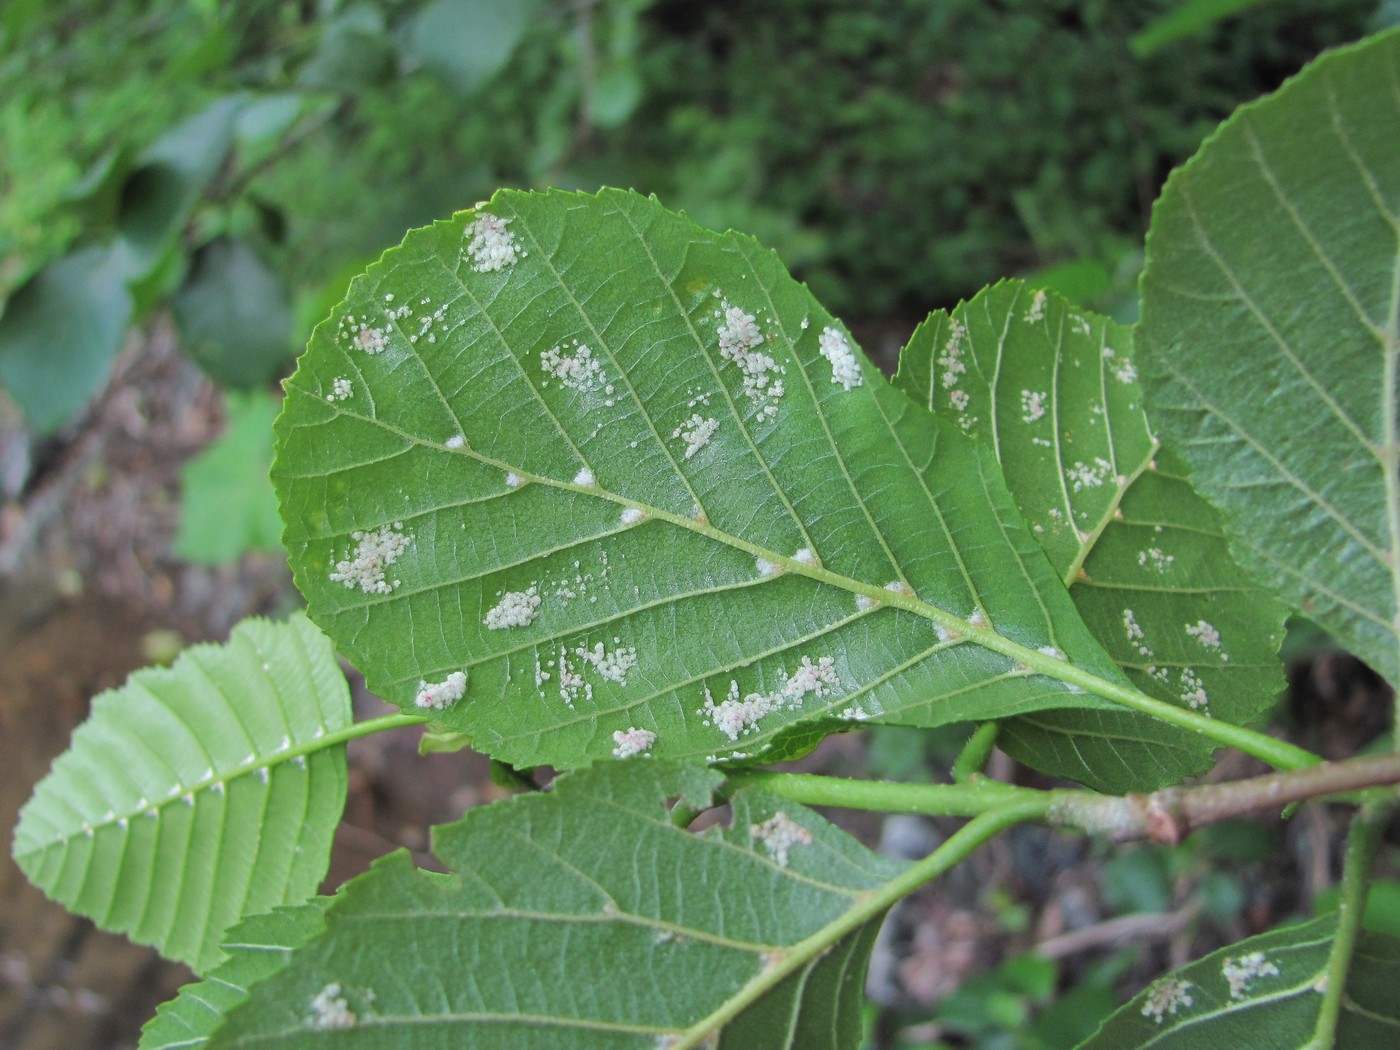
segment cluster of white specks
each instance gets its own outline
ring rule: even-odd
[[[358,1021],[356,1014],[350,1010],[339,983],[331,982],[322,988],[311,1000],[309,1022],[311,1027],[322,1030],[354,1028]]]
[[[591,702],[593,698],[593,688],[580,669],[570,664],[567,651],[562,647],[559,651],[557,666],[554,660],[549,662],[549,666],[556,666],[558,674],[558,696],[571,711],[580,697]]]
[[[498,595],[499,601],[487,613],[484,622],[488,629],[495,630],[516,627],[524,627],[530,625],[537,615],[541,601],[537,585],[533,584],[524,591],[506,592]]]
[[[1026,323],[1037,323],[1044,320],[1047,296],[1045,289],[1037,289],[1033,295],[1031,305],[1024,317]]]
[[[594,356],[591,348],[574,338],[571,350],[557,345],[540,353],[541,368],[566,388],[578,392],[590,392],[602,389],[607,394],[612,395],[614,388],[607,383],[607,377],[601,361]]]
[[[608,650],[603,643],[596,643],[590,650],[580,646],[573,651],[577,656],[593,666],[602,678],[620,685],[625,685],[628,673],[637,663],[636,648],[629,646],[620,646],[620,638],[615,637],[613,641],[615,648]]]
[[[656,732],[634,727],[630,727],[625,731],[616,731],[612,734],[616,745],[612,752],[615,757],[622,759],[633,757],[648,752],[656,740]]]
[[[688,460],[708,445],[720,425],[717,418],[706,418],[698,412],[693,414],[672,432],[672,438],[680,439],[685,442],[684,458]]]
[[[1194,998],[1189,992],[1195,985],[1176,976],[1168,976],[1157,981],[1150,988],[1141,1011],[1142,1015],[1151,1019],[1160,1025],[1167,1016],[1175,1016],[1179,1010],[1194,1006]]]
[[[418,304],[422,311],[415,319],[418,326],[417,331],[409,334],[409,343],[416,344],[425,337],[428,344],[436,343],[438,332],[446,333],[447,327],[444,320],[448,307],[446,302],[434,307],[429,297],[420,297]],[[392,312],[392,316],[402,319],[409,316],[414,312],[410,306],[404,304]]]
[[[949,319],[949,335],[936,362],[943,370],[941,379],[949,398],[949,402],[959,415],[958,423],[963,430],[971,430],[978,418],[967,415],[971,400],[968,392],[957,388],[960,378],[967,370],[966,363],[962,360],[963,342],[967,334],[966,325],[956,319]]]
[[[1084,336],[1089,336],[1092,332],[1092,327],[1089,321],[1084,317],[1077,315],[1072,315],[1070,319],[1072,329],[1077,333]]]
[[[1112,472],[1112,464],[1102,457],[1096,457],[1092,464],[1088,464],[1082,461],[1077,461],[1066,473],[1067,479],[1071,482],[1072,490],[1077,493],[1087,488],[1097,488],[1103,485],[1105,481]]]
[[[703,724],[717,729],[732,741],[753,732],[764,717],[777,711],[800,709],[806,696],[824,697],[840,686],[832,657],[821,657],[815,662],[803,656],[801,664],[791,676],[785,676],[781,687],[769,693],[751,693],[741,698],[738,683],[731,680],[727,698],[716,705],[708,688],[704,691],[705,703],[696,713],[703,717]]]
[[[326,395],[326,401],[331,402],[337,402],[347,400],[352,396],[353,390],[351,380],[346,377],[337,377],[333,380],[331,392]]]
[[[1153,659],[1155,654],[1146,644],[1144,631],[1136,620],[1134,611],[1130,609],[1124,609],[1122,615],[1122,623],[1128,642],[1139,655],[1147,659]]]
[[[1033,423],[1043,418],[1046,412],[1047,394],[1042,391],[1033,391],[1024,388],[1020,394],[1023,423]]]
[[[1199,619],[1195,625],[1186,625],[1185,630],[1186,634],[1194,639],[1202,646],[1208,649],[1217,650],[1221,649],[1221,638],[1218,630],[1204,619]]]
[[[627,507],[622,510],[620,517],[621,523],[625,526],[630,526],[635,525],[644,520],[645,514],[640,508],[634,507]]]
[[[387,347],[387,338],[384,328],[373,324],[367,319],[362,319],[353,314],[345,314],[338,323],[338,330],[341,336],[347,340],[351,348],[360,350],[371,356],[381,353]]]
[[[873,716],[871,714],[858,705],[852,705],[837,713],[838,718],[849,721],[862,721],[867,720]]]
[[[783,687],[783,694],[790,700],[799,700],[811,693],[821,698],[840,685],[832,657],[820,657],[815,664],[809,657],[803,657],[797,670],[788,678]]]
[[[819,338],[819,350],[823,357],[831,364],[832,372],[831,383],[840,385],[848,391],[862,384],[863,380],[858,361],[846,336],[839,330],[831,326],[825,326]]]
[[[765,340],[755,316],[721,299],[721,308],[714,313],[719,322],[717,329],[721,356],[736,365],[742,374],[744,395],[757,410],[757,419],[761,421],[776,417],[778,403],[785,392],[784,380],[777,378],[787,371],[769,355],[757,349]]]
[[[1251,983],[1258,978],[1280,976],[1280,971],[1275,963],[1270,962],[1263,951],[1255,951],[1239,957],[1227,957],[1222,964],[1222,975],[1228,983],[1232,1000],[1242,1000],[1249,991]]]
[[[464,229],[464,238],[467,242],[463,257],[471,260],[473,270],[477,272],[501,271],[529,254],[520,250],[508,227],[512,220],[482,213]]]
[[[1129,358],[1119,356],[1114,349],[1105,346],[1102,352],[1104,360],[1110,362],[1110,367],[1116,379],[1121,383],[1130,384],[1136,381],[1138,377],[1138,372]]]
[[[1181,670],[1181,700],[1194,710],[1208,710],[1208,695],[1199,676],[1190,668]]]
[[[687,390],[687,408],[694,409],[698,407],[708,407],[712,396],[710,392],[698,387],[689,387]]]
[[[1150,564],[1159,574],[1164,574],[1175,560],[1174,555],[1165,554],[1159,547],[1152,547],[1138,553],[1137,561],[1140,567],[1145,567]]]
[[[404,532],[402,522],[395,522],[372,531],[353,531],[350,538],[356,543],[355,549],[337,562],[329,577],[332,582],[339,582],[352,589],[358,586],[365,594],[389,594],[400,585],[400,580],[387,581],[385,571],[394,564],[411,542],[411,536]]]
[[[448,675],[446,679],[438,683],[429,683],[424,680],[420,680],[415,700],[417,707],[441,710],[461,699],[465,694],[467,683],[467,674],[461,670]]]
[[[769,855],[779,868],[788,868],[791,850],[795,847],[812,845],[813,837],[810,831],[790,818],[783,811],[778,811],[772,817],[760,824],[751,825],[750,832],[755,841],[761,842]]]
[[[463,434],[453,434],[446,439],[444,443],[444,447],[451,450],[462,450],[465,446],[465,439]]]

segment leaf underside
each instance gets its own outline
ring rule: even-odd
[[[1130,328],[1073,307],[1058,296],[1006,280],[952,311],[936,313],[915,332],[902,354],[896,385],[995,451],[1014,499],[1097,639],[1140,691],[1240,725],[1258,716],[1285,684],[1276,655],[1286,611],[1248,578],[1230,558],[1217,514],[1193,489],[1182,464],[1158,445],[1143,409]],[[1005,722],[999,744],[1034,766],[1110,791],[1147,790],[1179,781],[1209,766],[1212,741],[1132,711],[1059,711],[1030,714]]]
[[[1400,418],[1400,136],[1400,35],[1394,32],[1324,56],[1271,97],[1239,110],[1168,183],[1154,212],[1143,284],[1142,343],[1152,418],[1190,463],[1197,487],[1228,514],[1239,561],[1390,680],[1400,683],[1400,469]]]
[[[664,802],[677,794],[700,801],[720,782],[716,772],[651,763],[611,764],[564,776],[549,795],[529,795],[471,810],[460,822],[435,831],[434,848],[451,875],[415,870],[404,853],[395,853],[343,888],[325,912],[326,932],[292,951],[284,968],[255,986],[211,1041],[213,1047],[310,1045],[314,1039],[339,1046],[575,1049],[697,1047],[723,1025],[719,1046],[838,1050],[859,1040],[864,971],[880,916],[860,911],[863,902],[908,866],[879,857],[808,810],[757,792],[741,792],[733,801],[732,827],[695,834],[673,826]]]
[[[519,765],[575,766],[630,749],[616,733],[670,759],[761,754],[795,724],[851,719],[924,726],[1060,707],[1107,706],[1017,662],[1002,643],[1059,650],[1088,671],[1122,682],[1121,675],[1090,635],[1009,498],[993,456],[892,388],[772,253],[739,234],[715,235],[637,195],[500,192],[487,206],[413,233],[352,286],[349,298],[316,332],[289,385],[274,470],[293,569],[312,616],[366,674],[369,686],[407,710],[424,710],[492,755]],[[985,645],[965,639],[977,619],[999,632]]]
[[[13,846],[14,858],[32,882],[67,908],[202,971],[223,957],[219,946],[225,931],[241,917],[310,898],[327,870],[332,835],[344,807],[346,776],[343,746],[297,752],[351,722],[349,691],[327,639],[299,613],[286,624],[250,619],[235,628],[227,644],[190,647],[169,668],[138,671],[124,685],[95,698],[90,715],[21,812]]]
[[[1318,985],[1325,976],[1337,926],[1335,915],[1243,940],[1163,977],[1108,1019],[1097,1034],[1081,1045],[1079,1050],[1216,1050],[1221,1047],[1264,1047],[1281,1050],[1311,1046],[1323,998]],[[1335,1046],[1351,1048],[1390,1047],[1400,1042],[1400,1002],[1394,993],[1400,978],[1400,940],[1363,931],[1353,957],[1336,1032]]]

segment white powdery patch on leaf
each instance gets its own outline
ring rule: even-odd
[[[500,594],[498,603],[487,612],[484,622],[490,630],[529,626],[537,615],[541,600],[538,593],[538,586],[533,584],[524,591],[507,592]]]
[[[826,326],[819,337],[819,351],[832,367],[832,384],[839,384],[847,391],[863,384],[863,380],[858,361],[846,336],[835,327]]]
[[[462,450],[465,446],[465,439],[463,434],[453,434],[445,440],[444,445],[447,449],[454,450]]]
[[[616,745],[612,752],[615,757],[624,759],[647,753],[654,743],[658,734],[651,731],[630,726],[626,731],[616,731],[612,734]]]
[[[332,982],[323,987],[312,999],[310,1005],[311,1014],[309,1021],[312,1028],[323,1030],[353,1028],[358,1022],[356,1014],[348,1008],[348,1004],[342,993],[341,985],[337,982]]]
[[[801,664],[792,675],[785,675],[782,685],[776,690],[766,693],[753,692],[741,698],[738,683],[731,680],[726,699],[717,704],[707,686],[704,693],[705,703],[696,713],[703,717],[703,724],[717,729],[732,741],[755,731],[763,717],[778,711],[800,709],[807,695],[826,696],[840,686],[832,657],[821,657],[815,662],[803,656]]]
[[[1044,417],[1046,411],[1047,393],[1040,391],[1034,391],[1023,389],[1020,394],[1023,422],[1029,424],[1037,421]]]
[[[605,647],[603,643],[597,643],[589,650],[580,645],[573,652],[586,662],[592,665],[603,679],[625,686],[628,673],[637,663],[636,647],[618,645],[620,639],[614,637],[613,642],[617,647],[609,651]]]
[[[786,813],[779,811],[767,820],[760,824],[751,825],[750,829],[753,839],[761,843],[775,864],[781,868],[788,868],[792,849],[799,846],[810,846],[814,839],[809,830],[791,819]]]
[[[1194,710],[1204,710],[1208,708],[1208,695],[1199,676],[1192,670],[1188,668],[1181,671],[1181,700]]]
[[[1208,649],[1217,650],[1221,648],[1221,638],[1218,630],[1203,619],[1199,619],[1195,625],[1186,625],[1185,630],[1186,634],[1196,640],[1199,644]]]
[[[1047,296],[1045,289],[1037,289],[1033,295],[1031,305],[1024,316],[1024,320],[1028,323],[1038,323],[1044,319]]]
[[[578,471],[573,480],[573,484],[580,487],[587,488],[592,488],[596,486],[596,477],[591,469],[585,467]]]
[[[1153,659],[1155,655],[1152,649],[1145,643],[1145,633],[1136,620],[1134,611],[1130,609],[1124,609],[1122,615],[1122,622],[1128,642],[1139,655],[1148,659]]]
[[[714,418],[707,418],[698,413],[694,413],[672,432],[672,438],[684,440],[686,446],[683,457],[688,460],[708,445],[719,426],[719,421]]]
[[[1222,964],[1222,975],[1229,985],[1231,1000],[1242,1000],[1249,991],[1251,983],[1258,978],[1280,976],[1280,971],[1276,964],[1268,960],[1263,951],[1256,951],[1239,957],[1227,957]]]
[[[528,253],[521,252],[508,227],[512,220],[486,214],[481,214],[464,229],[464,238],[467,242],[463,257],[471,259],[473,271],[488,272],[499,271],[514,264]]]
[[[1122,384],[1130,384],[1138,380],[1138,372],[1129,358],[1118,356],[1115,350],[1109,347],[1105,347],[1102,352],[1104,360],[1110,362],[1110,367],[1116,379]]]
[[[1160,1025],[1167,1016],[1175,1016],[1179,1010],[1194,1006],[1194,999],[1190,992],[1194,985],[1190,982],[1174,976],[1170,976],[1159,980],[1151,986],[1141,1011],[1142,1015],[1151,1019]]]
[[[754,316],[722,299],[720,310],[714,314],[719,321],[717,328],[721,356],[738,367],[743,379],[743,394],[758,411],[757,416],[760,421],[775,418],[778,404],[785,392],[784,381],[779,377],[787,371],[769,355],[757,349],[765,340]]]
[[[346,377],[337,377],[333,380],[331,392],[326,395],[326,401],[331,402],[337,402],[349,399],[353,393],[353,387],[350,379]]]
[[[1066,472],[1066,477],[1070,481],[1074,492],[1079,492],[1087,488],[1096,488],[1101,487],[1112,471],[1112,463],[1101,457],[1096,457],[1092,464],[1087,464],[1082,461],[1077,461],[1070,470]]]
[[[542,352],[540,356],[542,369],[566,388],[579,392],[595,391],[607,387],[607,378],[602,363],[595,357],[589,347],[574,340],[572,351],[556,346]]]
[[[330,581],[342,583],[349,589],[360,588],[365,594],[389,594],[400,584],[399,580],[387,581],[385,571],[394,564],[411,542],[411,535],[404,533],[402,522],[395,522],[372,531],[355,531],[350,535],[356,546],[353,552],[347,552],[346,557],[338,561],[329,576]]]
[[[1174,555],[1169,555],[1157,547],[1152,547],[1138,553],[1137,561],[1140,567],[1152,567],[1160,574],[1164,574],[1175,560]]]
[[[581,697],[588,701],[593,699],[593,688],[581,672],[569,663],[567,650],[560,648],[557,666],[559,691],[559,695],[565,706],[572,710],[577,700]]]
[[[644,519],[645,514],[640,508],[634,507],[627,507],[622,510],[620,517],[621,523],[625,526],[631,526],[639,523]]]
[[[420,680],[415,700],[417,707],[441,710],[461,699],[465,694],[467,683],[467,675],[463,670],[450,673],[444,681],[437,683],[430,683],[425,680]]]

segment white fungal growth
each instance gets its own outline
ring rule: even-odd
[[[1195,625],[1189,625],[1185,627],[1186,634],[1194,639],[1202,646],[1208,649],[1219,650],[1221,646],[1221,638],[1218,630],[1203,619],[1199,619]]]
[[[312,999],[310,1005],[311,1015],[309,1021],[311,1027],[322,1030],[354,1028],[358,1021],[356,1014],[350,1010],[339,983],[331,982],[324,986]]]
[[[538,585],[532,584],[527,590],[501,593],[498,603],[487,612],[484,622],[488,629],[495,630],[516,627],[524,627],[530,625],[537,615],[541,600],[538,593]]]
[[[914,592],[910,586],[905,582],[901,580],[897,580],[886,583],[883,589],[889,592],[898,594],[910,597],[914,597]]]
[[[586,662],[592,665],[605,680],[625,685],[628,673],[637,663],[636,647],[618,647],[608,652],[603,643],[597,643],[590,649],[579,646],[573,652]],[[614,644],[620,640],[615,638]]]
[[[966,621],[969,625],[975,628],[984,628],[988,625],[985,613],[980,607],[974,607]]]
[[[1229,985],[1231,1000],[1242,1000],[1250,989],[1251,982],[1259,978],[1280,976],[1280,972],[1276,964],[1269,960],[1263,951],[1255,951],[1239,957],[1228,957],[1223,961],[1221,973]]]
[[[1037,323],[1044,320],[1047,295],[1045,289],[1037,289],[1033,295],[1031,305],[1024,317],[1026,323]]]
[[[1159,1026],[1167,1016],[1175,1016],[1179,1010],[1193,1006],[1195,1001],[1189,991],[1195,986],[1190,982],[1174,976],[1168,976],[1157,981],[1151,986],[1141,1011],[1142,1015],[1151,1019]]]
[[[848,391],[855,387],[862,385],[863,379],[858,362],[845,335],[835,327],[826,326],[819,337],[819,351],[832,367],[831,383],[838,384]]]
[[[557,667],[558,675],[559,695],[565,706],[572,710],[577,700],[581,697],[591,702],[593,697],[593,689],[581,672],[569,663],[567,650],[560,648]]]
[[[461,670],[448,675],[444,681],[437,683],[430,683],[421,679],[415,699],[417,707],[441,710],[461,699],[465,694],[467,683],[467,674]]]
[[[1112,348],[1105,347],[1102,354],[1105,360],[1111,362],[1110,366],[1116,379],[1123,384],[1129,384],[1135,382],[1138,377],[1138,372],[1129,358],[1119,357]]]
[[[738,368],[743,378],[743,394],[757,410],[757,418],[761,421],[774,418],[777,413],[777,404],[785,392],[784,381],[779,377],[787,371],[769,355],[758,350],[765,339],[754,316],[722,299],[720,310],[714,314],[719,321],[717,328],[721,356]]]
[[[656,732],[634,727],[630,727],[625,731],[616,731],[612,734],[616,745],[612,752],[615,757],[624,759],[647,753],[656,740]]]
[[[467,242],[464,251],[464,258],[470,258],[473,270],[477,272],[499,271],[514,264],[526,254],[520,251],[516,242],[508,227],[512,220],[487,214],[481,214],[464,229],[464,238]]]
[[[644,519],[645,515],[641,509],[636,507],[627,507],[622,510],[620,517],[621,523],[625,526],[631,526],[639,523]]]
[[[591,348],[574,340],[574,350],[569,351],[562,347],[556,346],[541,353],[541,364],[545,372],[556,379],[566,388],[580,392],[587,392],[600,389],[606,385],[606,374],[600,361],[594,357]]]
[[[731,680],[726,699],[716,705],[707,686],[704,693],[705,703],[697,712],[703,719],[703,724],[716,728],[732,741],[755,730],[761,720],[769,714],[786,709],[795,710],[800,709],[806,696],[824,697],[840,686],[832,657],[820,657],[815,663],[808,657],[804,657],[800,666],[791,676],[784,676],[782,686],[768,693],[751,693],[741,699],[738,683]]]
[[[1090,323],[1086,318],[1074,314],[1071,318],[1071,328],[1077,333],[1084,336],[1088,336],[1092,334],[1092,327]]]
[[[337,377],[333,380],[331,392],[325,396],[328,402],[337,402],[349,399],[353,392],[353,387],[350,379],[346,377]]]
[[[706,418],[697,412],[693,414],[671,433],[672,438],[682,439],[686,445],[684,456],[687,460],[708,445],[719,426],[719,420],[715,418]]]
[[[1063,661],[1065,657],[1064,651],[1052,645],[1046,645],[1038,648],[1038,652],[1051,658]]]
[[[508,488],[513,489],[518,488],[525,482],[520,476],[513,472],[508,472],[505,476],[505,483]]]
[[[395,522],[372,531],[356,531],[351,533],[351,538],[356,544],[355,549],[337,562],[329,577],[332,582],[340,582],[350,589],[358,587],[366,594],[390,594],[401,582],[386,580],[386,570],[394,564],[411,542],[411,536],[404,533],[402,522]]]
[[[857,594],[855,600],[857,609],[862,612],[868,611],[878,607],[882,604],[879,600],[863,594]]]
[[[1191,668],[1181,670],[1181,700],[1194,710],[1200,710],[1208,708],[1209,698],[1201,679]]]
[[[1159,547],[1151,547],[1138,553],[1138,565],[1146,568],[1149,564],[1160,574],[1164,574],[1175,560],[1174,555],[1167,555]]]
[[[782,689],[783,696],[788,699],[800,702],[806,695],[811,694],[821,697],[839,686],[839,679],[834,667],[834,658],[821,656],[815,664],[809,657],[803,657],[800,666],[788,679]]]
[[[459,450],[465,447],[465,437],[461,434],[453,434],[444,441],[445,447],[452,450]]]
[[[1102,457],[1096,457],[1092,464],[1087,464],[1082,461],[1077,461],[1070,470],[1066,472],[1066,476],[1071,483],[1074,492],[1079,492],[1087,488],[1096,488],[1102,486],[1107,477],[1112,473],[1112,464]]]
[[[806,828],[794,821],[780,810],[767,820],[760,824],[751,825],[750,831],[754,840],[761,843],[776,865],[781,868],[788,868],[791,849],[800,846],[810,846],[813,841],[812,833]]]
[[[382,352],[387,345],[384,331],[379,327],[360,326],[353,336],[353,343],[367,354],[373,356]]]
[[[818,560],[814,552],[810,548],[804,547],[799,549],[793,554],[792,559],[795,562],[806,565],[815,565],[819,564]]]
[[[578,471],[573,480],[573,484],[580,487],[587,488],[595,487],[596,483],[596,479],[594,474],[591,469],[585,467]]]
[[[1037,421],[1044,417],[1046,410],[1047,394],[1042,391],[1032,391],[1024,388],[1020,394],[1023,422],[1029,424]]]
[[[756,558],[755,565],[760,577],[770,577],[778,574],[783,571],[783,567],[779,564],[764,558]]]
[[[966,372],[966,364],[961,360],[962,348],[962,341],[966,335],[966,326],[955,318],[949,321],[949,337],[944,346],[941,355],[936,359],[936,363],[943,368],[942,383],[945,388],[950,390],[957,385],[960,375]]]

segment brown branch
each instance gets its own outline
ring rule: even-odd
[[[1146,839],[1175,845],[1196,828],[1260,809],[1276,807],[1303,800],[1351,792],[1367,788],[1400,784],[1400,753],[1387,753],[1219,784],[1167,788],[1148,794],[1131,794],[1119,797],[1066,791],[1051,804],[1047,817],[1050,823],[1073,826],[1120,841]]]

